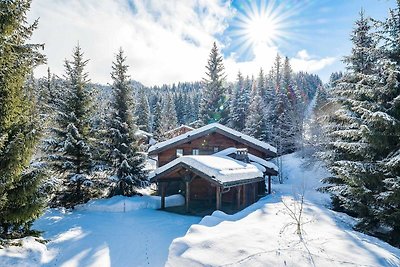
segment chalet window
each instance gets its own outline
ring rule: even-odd
[[[176,149],[176,156],[179,157],[183,156],[183,149]]]
[[[199,155],[200,153],[199,154],[199,149],[192,149],[192,155]]]
[[[219,151],[219,148],[217,147],[215,147],[213,148],[214,152],[215,153]]]

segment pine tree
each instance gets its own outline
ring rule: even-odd
[[[207,70],[206,75],[208,77],[203,80],[204,88],[200,104],[199,116],[201,120],[205,125],[211,122],[218,122],[227,118],[227,114],[225,114],[226,103],[227,101],[224,84],[225,76],[222,56],[220,55],[217,47],[215,41],[209,56],[208,63],[206,67]]]
[[[150,132],[150,118],[151,114],[150,113],[150,108],[147,96],[146,95],[143,90],[139,93],[139,100],[137,104],[135,105],[136,111],[135,110],[136,120],[137,124],[140,129],[146,131],[146,132]]]
[[[167,133],[167,132],[174,129],[178,127],[177,117],[175,105],[174,101],[171,94],[168,94],[164,101],[161,114],[161,127],[162,139],[166,139],[171,138],[165,134]]]
[[[132,98],[131,100],[132,91],[127,74],[128,67],[125,63],[126,59],[122,47],[117,54],[116,59],[113,63],[111,75],[113,82],[112,88],[113,90],[113,98],[112,105],[113,109],[110,120],[110,157],[114,170],[113,179],[115,183],[115,187],[111,190],[111,195],[119,195],[130,196],[136,194],[137,189],[148,184],[146,172],[143,170],[144,162],[144,158],[142,154],[138,152],[138,145],[135,139],[135,132],[137,129],[132,112]]]
[[[185,122],[185,102],[183,97],[181,93],[179,93],[174,95],[174,103],[176,111],[177,119],[177,124],[180,125],[184,124]]]
[[[262,68],[261,67],[257,80],[257,84],[258,90],[260,93],[263,99],[263,101],[266,97],[266,84],[264,72]]]
[[[378,111],[371,114],[368,117],[374,127],[371,130],[371,136],[370,141],[382,160],[379,165],[383,173],[381,191],[377,194],[374,212],[378,221],[377,226],[371,230],[370,226],[368,230],[374,234],[379,236],[383,236],[385,240],[396,246],[400,247],[400,0],[397,0],[397,8],[389,10],[389,17],[383,22],[379,24],[380,28],[377,34],[383,45],[379,49],[381,57],[378,71],[378,79],[379,83],[375,91],[380,93],[374,95],[380,108]]]
[[[230,99],[230,116],[229,121],[230,127],[239,131],[243,130],[245,126],[245,122],[248,105],[248,95],[245,86],[244,79],[240,71],[237,76],[237,80],[232,92]]]
[[[154,113],[153,130],[153,137],[158,141],[162,141],[163,137],[163,133],[162,122],[161,123],[162,117],[162,105],[161,101],[157,101],[156,104]]]
[[[88,87],[89,83],[88,75],[84,70],[88,60],[83,60],[83,53],[79,45],[74,48],[71,61],[65,60],[65,78],[63,96],[56,100],[55,104],[58,114],[56,121],[56,127],[51,129],[54,134],[54,138],[49,140],[49,144],[48,151],[50,164],[54,172],[60,174],[62,181],[62,186],[59,190],[54,204],[73,208],[76,204],[85,202],[90,199],[90,187],[92,183],[89,176],[93,164],[92,157],[90,140],[91,136],[91,126],[90,122],[92,115],[92,111],[91,100]]]
[[[0,7],[0,126],[0,236],[4,238],[10,237],[16,237],[27,233],[32,220],[39,216],[44,205],[43,198],[40,193],[39,187],[43,178],[39,170],[29,169],[29,164],[39,138],[39,127],[40,123],[33,107],[32,98],[28,97],[32,94],[24,89],[24,84],[33,68],[45,61],[44,56],[38,52],[42,45],[26,43],[38,25],[37,19],[31,26],[26,24],[26,16],[32,1],[19,1],[1,1]]]
[[[331,140],[328,145],[327,157],[333,176],[326,181],[334,185],[328,188],[332,192],[334,207],[361,218],[359,227],[370,232],[378,226],[377,213],[381,205],[377,198],[383,187],[382,179],[383,173],[379,162],[387,155],[398,140],[391,138],[391,143],[388,139],[394,129],[391,116],[387,114],[380,98],[383,91],[380,85],[382,79],[377,79],[377,75],[382,72],[379,68],[378,51],[376,46],[377,42],[372,36],[369,18],[365,18],[362,10],[351,38],[353,46],[351,55],[345,58],[347,65],[348,71],[336,84],[334,91],[336,98],[333,104],[335,111],[330,118],[331,124],[328,129]]]
[[[265,126],[266,122],[265,121],[264,110],[265,106],[262,97],[260,89],[257,85],[257,83],[253,83],[253,86],[251,96],[251,101],[249,106],[248,115],[246,121],[244,132],[260,140],[264,140],[266,135],[265,130]]]

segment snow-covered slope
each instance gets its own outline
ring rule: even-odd
[[[354,220],[343,214],[334,212],[326,208],[329,203],[328,196],[314,190],[320,186],[319,179],[327,175],[323,168],[303,169],[302,160],[293,155],[283,157],[283,175],[288,178],[283,185],[273,184],[273,194],[262,199],[239,213],[230,216],[218,211],[202,219],[198,217],[181,215],[155,210],[159,204],[157,197],[136,197],[132,198],[116,197],[109,199],[92,201],[72,212],[50,209],[34,223],[34,228],[44,231],[43,237],[50,242],[43,244],[30,237],[22,239],[22,246],[0,249],[0,266],[64,266],[157,266],[230,266],[394,266],[400,266],[400,251],[377,239],[352,230]],[[293,210],[293,195],[302,191],[302,187],[306,189],[303,223],[303,240],[297,235],[288,211],[282,203],[282,198]],[[182,196],[172,196],[167,201],[167,205],[182,204]]]
[[[199,224],[192,225],[184,237],[175,239],[170,248],[167,266],[337,266],[400,266],[400,250],[393,247],[377,239],[352,230],[354,220],[343,214],[331,211],[325,207],[329,202],[329,197],[314,190],[320,186],[319,179],[327,175],[323,168],[317,166],[310,169],[303,169],[302,160],[293,155],[283,157],[284,176],[288,178],[283,185],[274,184],[274,194],[268,196],[242,211],[234,215],[227,215],[219,211],[203,218]],[[305,202],[302,223],[303,234],[301,239],[295,232],[294,220],[289,216],[289,210],[284,206],[283,201],[293,210],[294,204],[293,196],[305,191]]]
[[[55,209],[50,209],[34,223],[34,228],[43,231],[44,238],[50,241],[44,245],[31,237],[22,239],[22,247],[16,246],[0,249],[0,267],[17,266],[31,267],[42,266],[61,266],[65,267],[86,266],[100,267],[105,266],[163,266],[167,259],[169,247],[173,239],[185,234],[190,225],[199,222],[200,217],[186,216],[155,210],[159,205],[160,197],[133,197],[131,198],[118,196],[110,199],[92,201],[76,210],[71,212]],[[182,204],[183,196],[173,196],[166,199],[166,205]]]

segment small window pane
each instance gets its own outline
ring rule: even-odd
[[[176,152],[176,156],[179,157],[183,156],[183,149],[177,149]]]
[[[219,148],[218,147],[214,147],[214,153],[218,152],[219,150]]]
[[[199,155],[199,149],[193,149],[192,152],[193,155]]]

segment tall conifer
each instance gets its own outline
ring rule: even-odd
[[[43,203],[39,189],[42,178],[38,170],[29,169],[29,164],[39,137],[38,116],[34,109],[31,93],[25,90],[24,85],[29,75],[34,67],[44,62],[44,56],[38,52],[42,45],[36,44],[26,44],[38,24],[37,20],[31,25],[26,24],[26,15],[32,2],[28,0],[21,0],[17,1],[0,1],[0,8],[0,130],[0,237],[14,237],[26,233],[30,226],[30,222],[40,214],[44,203]]]

